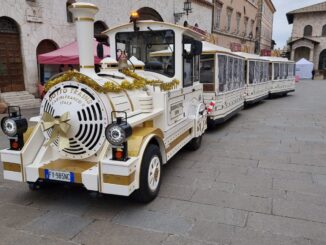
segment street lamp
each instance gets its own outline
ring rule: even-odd
[[[184,9],[183,9],[185,12],[187,16],[189,15],[187,14],[192,13],[192,8],[191,3],[192,5],[191,0],[186,0],[184,3]]]
[[[192,5],[191,0],[185,0],[184,5],[184,9],[183,7],[184,12],[176,13],[174,13],[175,21],[176,24],[181,18],[185,13],[188,17],[189,13],[192,13]]]

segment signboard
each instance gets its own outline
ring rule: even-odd
[[[231,43],[230,46],[231,51],[234,52],[241,52],[242,51],[242,47],[241,44],[237,43]]]

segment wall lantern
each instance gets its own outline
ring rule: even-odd
[[[191,0],[185,0],[184,5],[183,11],[185,12],[175,13],[174,12],[175,22],[176,24],[181,18],[185,13],[188,17],[189,13],[192,13],[192,5]]]

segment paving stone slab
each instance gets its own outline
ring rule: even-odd
[[[271,203],[272,203],[270,198],[265,198],[252,196],[243,194],[235,193],[229,193],[220,191],[206,190],[197,190],[191,199],[191,201],[206,204],[210,204],[222,207],[227,207],[242,210],[258,212],[263,213],[271,213]]]
[[[278,235],[282,235],[297,238],[304,238],[314,240],[318,240],[322,241],[326,243],[326,224],[309,221],[301,220],[290,218],[264,214],[254,213],[250,213],[248,219],[248,228],[258,231],[265,232],[269,232]]]
[[[244,227],[246,221],[248,212],[234,209],[218,207],[217,206],[193,203],[187,201],[173,200],[165,198],[161,198],[145,207],[151,211],[169,214],[176,216],[186,217],[198,220],[206,220],[213,221],[219,223],[237,226]]]
[[[35,219],[31,222],[22,227],[24,230],[40,235],[44,235],[58,239],[59,238],[67,240],[72,238],[88,225],[94,221],[89,218],[83,218],[63,213],[61,212],[51,211]]]
[[[128,209],[121,212],[112,219],[112,222],[118,224],[137,228],[155,231],[164,233],[175,234],[185,234],[191,229],[193,224],[193,220],[189,218],[180,217],[169,214],[165,214],[163,213],[144,210],[134,209]]]
[[[96,221],[81,231],[73,240],[74,241],[84,245],[104,244],[115,245],[160,245],[169,235],[164,233],[159,232],[155,232],[152,230],[145,230],[137,228],[129,227],[112,223],[107,221],[102,220],[100,221]]]
[[[2,204],[0,207],[0,226],[12,227],[19,228],[30,222],[34,220],[40,216],[46,213],[46,212],[47,211],[15,204]]]

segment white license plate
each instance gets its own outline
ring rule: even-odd
[[[74,173],[70,172],[57,171],[51,170],[46,169],[45,172],[45,179],[61,181],[68,182],[74,182]]]

